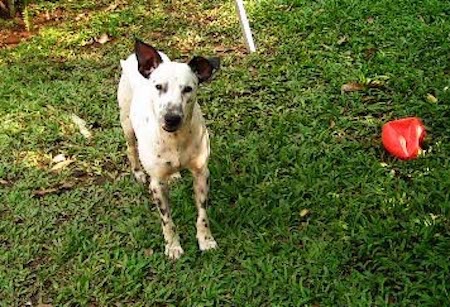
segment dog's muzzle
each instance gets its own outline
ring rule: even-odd
[[[168,132],[173,132],[177,130],[178,130],[181,125],[182,121],[182,117],[180,115],[176,114],[167,114],[164,116],[164,120],[163,129]]]

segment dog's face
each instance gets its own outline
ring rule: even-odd
[[[163,62],[150,74],[149,79],[151,85],[152,97],[154,97],[154,102],[153,107],[156,114],[163,129],[169,132],[173,132],[180,128],[187,118],[191,106],[195,101],[195,96],[198,83],[197,78],[190,68],[187,64],[172,62],[167,63]]]
[[[174,132],[181,128],[189,118],[195,99],[196,93],[199,83],[206,81],[210,79],[214,70],[218,68],[219,64],[218,59],[208,59],[201,57],[194,57],[189,63],[163,62],[156,49],[140,41],[136,41],[135,50],[138,61],[138,71],[149,81],[153,99],[153,109],[157,117],[162,128],[168,132]]]

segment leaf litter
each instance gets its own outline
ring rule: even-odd
[[[384,88],[389,77],[385,76],[379,76],[375,79],[371,79],[369,78],[362,81],[353,81],[345,84],[341,86],[341,94],[365,90],[371,88],[375,88],[379,89]]]

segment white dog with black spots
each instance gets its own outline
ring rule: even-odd
[[[148,183],[153,202],[157,207],[160,214],[165,244],[165,254],[172,259],[177,259],[184,253],[172,218],[168,195],[168,180],[182,169],[188,169],[193,173],[194,183],[195,201],[198,212],[196,225],[199,248],[203,251],[216,248],[217,244],[211,233],[206,209],[209,189],[209,178],[208,161],[210,153],[209,135],[196,96],[196,92],[200,83],[210,80],[213,74],[219,67],[219,59],[213,58],[195,57],[187,63],[172,62],[166,55],[149,45],[137,40],[135,44],[135,53],[121,61],[122,73],[118,89],[118,100],[120,108],[120,119],[127,143],[127,153],[133,173],[138,181]]]

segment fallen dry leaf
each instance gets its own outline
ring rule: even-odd
[[[108,42],[109,40],[110,42],[110,40],[109,36],[105,33],[103,33],[97,40],[96,38],[96,42],[97,42],[103,45],[104,44]]]
[[[83,13],[78,14],[75,18],[76,21],[80,21],[81,20],[87,16],[87,14],[83,12]]]
[[[377,79],[367,79],[362,82],[350,82],[341,86],[341,93],[351,92],[364,90],[368,88],[381,88],[385,87],[385,83],[390,78],[387,76],[377,76]]]
[[[305,217],[310,214],[310,210],[305,208],[304,210],[303,208],[300,212],[300,217]]]
[[[342,38],[341,36],[337,42],[338,45],[342,45],[348,41],[348,40],[347,36],[342,36]]]
[[[69,159],[65,159],[67,160],[64,160],[55,164],[50,170],[51,171],[58,171],[66,167],[75,161],[76,160]]]
[[[71,117],[72,121],[76,124],[79,129],[81,134],[87,139],[90,139],[92,136],[92,134],[87,127],[86,122],[75,114],[72,114]]]
[[[9,181],[4,179],[0,179],[0,185],[5,186],[10,186],[13,184]]]
[[[428,93],[426,97],[427,101],[431,103],[437,103],[438,101],[438,99],[433,95],[429,93]]]
[[[351,92],[358,91],[362,90],[366,88],[366,85],[356,82],[352,82],[342,85],[341,89],[341,93]]]
[[[57,163],[65,161],[66,159],[64,154],[59,154],[53,158],[52,161],[53,163]]]
[[[37,190],[33,192],[33,196],[41,197],[51,193],[54,193],[59,190],[56,188],[50,188],[46,189],[43,189]]]
[[[380,88],[384,87],[385,83],[385,81],[383,80],[369,80],[365,85],[370,88]]]
[[[111,4],[107,7],[105,11],[114,11],[119,5],[119,3],[113,3]]]
[[[32,192],[33,196],[40,197],[44,196],[48,194],[56,193],[57,194],[70,189],[75,186],[75,182],[69,181],[70,182],[65,182],[54,187],[46,188],[42,188]]]

